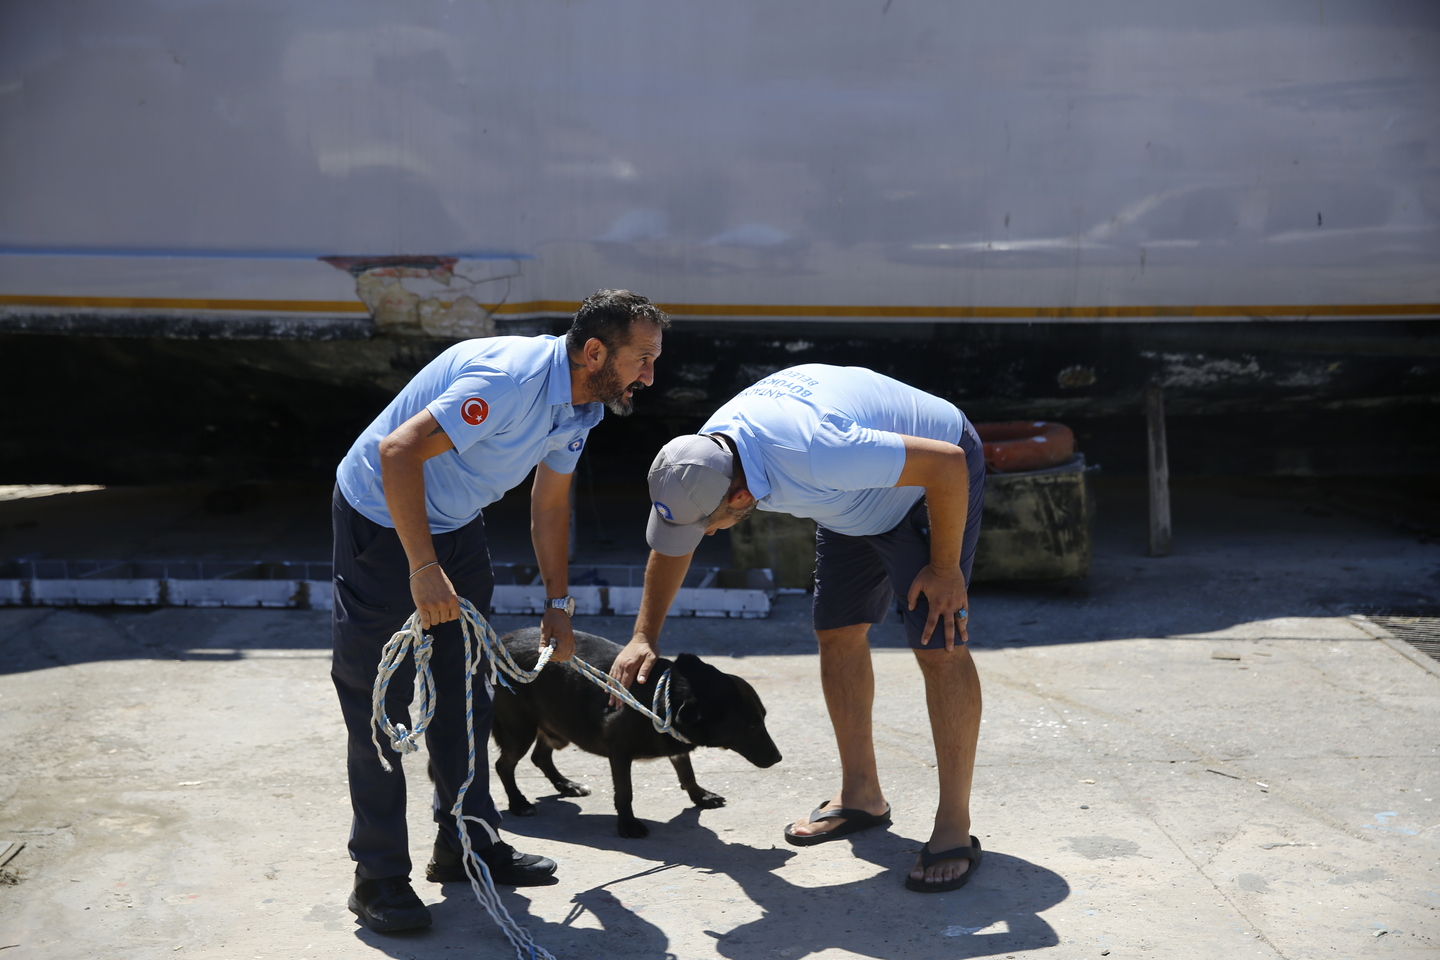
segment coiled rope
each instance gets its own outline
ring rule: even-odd
[[[452,811],[460,836],[464,866],[475,896],[513,945],[520,960],[555,960],[554,956],[534,942],[528,931],[511,917],[501,901],[488,867],[472,848],[466,821],[482,825],[493,844],[500,841],[495,829],[483,819],[463,814],[463,802],[476,773],[473,719],[473,677],[486,658],[490,665],[490,682],[513,690],[507,677],[519,683],[532,683],[549,661],[554,648],[542,645],[534,669],[526,670],[515,661],[488,622],[468,600],[460,598],[460,617],[465,649],[465,689],[468,753],[468,774],[458,791]],[[402,756],[419,750],[419,740],[429,726],[435,711],[435,685],[430,663],[434,639],[423,631],[417,610],[383,647],[372,695],[372,740],[384,770],[393,770],[380,745],[377,734],[384,733],[394,750]],[[651,720],[655,729],[685,743],[692,742],[676,730],[670,702],[670,668],[657,681],[651,709],[639,703],[617,680],[575,656],[569,662],[578,672]],[[391,721],[385,711],[385,698],[390,681],[406,657],[413,652],[419,694],[417,719],[413,731]]]

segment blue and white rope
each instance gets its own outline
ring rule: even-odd
[[[501,901],[486,864],[473,851],[466,821],[481,825],[494,844],[500,840],[493,827],[482,819],[463,814],[464,799],[476,772],[473,718],[473,677],[488,653],[491,686],[498,683],[512,690],[507,676],[519,683],[532,683],[549,661],[554,648],[542,645],[534,669],[524,670],[501,643],[489,623],[468,600],[460,598],[460,617],[465,646],[465,689],[468,750],[468,776],[459,788],[453,811],[462,846],[463,862],[475,896],[508,938],[521,960],[555,960],[554,956],[534,942],[528,931],[513,920]],[[435,713],[435,687],[430,662],[434,640],[421,629],[418,610],[384,646],[372,695],[372,741],[385,771],[393,770],[378,741],[378,733],[383,731],[395,751],[402,755],[415,752]],[[670,699],[670,669],[658,678],[651,708],[644,707],[618,681],[577,657],[568,661],[577,671],[650,719],[655,729],[685,743],[692,742],[675,729]],[[385,697],[391,678],[412,650],[416,665],[419,717],[412,731],[391,722],[385,711]]]
[[[535,943],[529,932],[510,916],[499,896],[486,864],[473,851],[466,822],[481,824],[493,843],[500,841],[494,829],[483,819],[463,814],[465,796],[476,774],[473,718],[473,677],[488,652],[492,686],[497,680],[509,687],[500,670],[522,684],[533,681],[550,659],[554,649],[542,646],[534,670],[526,670],[518,665],[497,638],[493,629],[468,600],[460,599],[460,608],[465,650],[464,680],[468,750],[468,776],[459,788],[453,810],[462,847],[463,862],[475,896],[510,941],[520,960],[555,960],[553,955]],[[430,661],[433,645],[433,637],[422,632],[418,610],[384,646],[372,695],[372,739],[385,771],[393,770],[378,743],[376,730],[386,733],[394,750],[403,755],[415,751],[434,714],[435,690]],[[402,724],[392,724],[384,710],[384,697],[391,679],[409,651],[414,652],[419,690],[418,719],[414,729],[408,732]]]
[[[667,668],[657,681],[650,709],[639,703],[619,681],[577,657],[571,659],[570,664],[584,676],[651,720],[655,730],[667,734],[684,743],[692,742],[674,728],[674,719],[670,703],[670,686],[671,670]]]
[[[418,613],[411,616],[402,628],[383,647],[379,669],[372,693],[372,740],[384,770],[390,773],[393,769],[379,744],[378,733],[384,733],[393,749],[403,756],[419,749],[418,739],[428,727],[435,710],[435,695],[433,677],[429,664],[433,648],[433,640],[429,635],[420,633]],[[416,666],[419,720],[413,730],[407,731],[404,724],[393,724],[385,711],[384,705],[388,687],[393,675],[412,648]]]
[[[528,930],[514,921],[501,901],[487,865],[473,852],[467,821],[482,824],[492,843],[499,843],[499,836],[489,823],[478,817],[463,814],[465,796],[476,774],[476,747],[473,722],[473,677],[480,665],[481,652],[472,640],[478,637],[490,655],[492,688],[496,679],[510,686],[496,671],[499,664],[518,681],[524,683],[532,682],[549,661],[554,648],[541,646],[534,670],[526,671],[517,664],[498,640],[493,629],[467,599],[460,600],[462,630],[465,643],[465,723],[468,747],[468,773],[459,790],[451,812],[455,819],[462,847],[462,861],[476,898],[506,935],[522,960],[554,960],[554,956],[534,942]]]

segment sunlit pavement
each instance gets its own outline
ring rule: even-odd
[[[507,818],[515,846],[560,860],[559,884],[504,893],[507,909],[558,957],[1060,957],[1432,957],[1440,944],[1440,753],[1440,680],[1345,619],[1346,604],[1435,601],[1440,547],[1351,515],[1306,513],[1303,502],[1202,485],[1177,489],[1175,556],[1144,557],[1143,510],[1128,487],[1102,495],[1095,572],[1084,585],[977,586],[973,599],[974,648],[986,699],[972,814],[986,857],[972,884],[932,897],[905,891],[900,881],[928,832],[936,793],[920,676],[893,623],[875,630],[876,738],[894,826],[803,850],[783,844],[780,830],[834,790],[838,774],[803,597],[783,597],[769,621],[674,620],[666,628],[665,650],[696,652],[757,686],[785,761],[765,771],[721,750],[696,752],[699,782],[729,799],[724,809],[694,810],[664,762],[637,768],[635,812],[652,827],[644,841],[616,837],[606,761],[567,749],[556,756],[561,770],[593,788],[591,797],[564,800],[525,762],[520,785],[540,806],[534,819]],[[327,673],[328,618],[318,611],[0,609],[0,722],[5,730],[0,839],[25,841],[0,888],[0,947],[7,958],[172,957],[506,957],[514,954],[464,885],[435,886],[419,879],[432,835],[422,763],[410,762],[416,887],[436,915],[429,932],[383,937],[360,928],[343,905],[350,880],[342,730]],[[596,616],[576,626],[623,641],[630,623]]]

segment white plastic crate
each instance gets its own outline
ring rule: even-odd
[[[145,578],[141,579],[35,579],[30,582],[30,603],[34,605],[55,606],[90,605],[129,605],[150,606],[159,605],[161,598],[161,580]]]
[[[97,605],[302,608],[309,606],[312,594],[320,600],[320,609],[330,609],[330,587],[328,563],[274,563],[239,561],[126,561],[23,560],[0,562],[0,605],[76,606]]]
[[[511,585],[499,584],[494,589],[491,603],[495,614],[532,614],[538,616],[543,612],[546,596],[544,587],[535,585]],[[593,586],[570,586],[569,590],[576,603],[576,615],[599,615],[603,609],[601,588]]]
[[[301,606],[302,580],[188,580],[170,579],[165,581],[167,605],[194,607],[250,607],[283,608]]]
[[[329,564],[232,561],[94,561],[28,560],[0,562],[0,605],[76,606],[101,605],[292,608],[330,610],[334,601]],[[768,616],[775,586],[769,570],[737,571],[692,567],[668,616],[759,618]],[[576,615],[636,615],[643,594],[644,566],[638,565],[571,566],[569,593],[576,599]],[[496,613],[540,616],[546,594],[535,565],[497,564],[492,607]]]

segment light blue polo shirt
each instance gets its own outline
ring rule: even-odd
[[[841,534],[857,536],[881,534],[897,526],[925,491],[920,486],[895,487],[906,461],[901,434],[959,444],[967,425],[964,416],[952,403],[865,368],[806,363],[779,371],[744,390],[716,411],[699,432],[724,434],[735,440],[750,493],[757,498],[759,509],[815,519],[821,526]]]
[[[499,337],[469,340],[453,345],[424,367],[359,437],[336,470],[339,488],[356,511],[376,523],[393,528],[382,486],[378,447],[381,440],[422,410],[429,410],[455,447],[423,463],[427,512],[432,533],[454,531],[475,519],[482,510],[521,482],[540,461],[559,473],[572,474],[590,431],[604,416],[603,404],[594,402],[572,407],[569,363],[564,338],[546,337]]]

